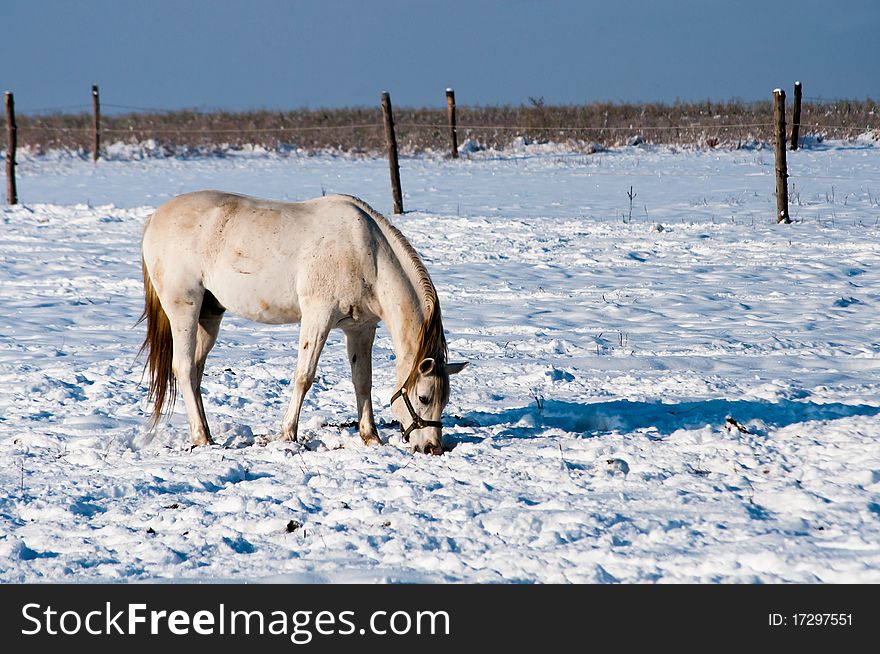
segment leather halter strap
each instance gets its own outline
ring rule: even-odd
[[[425,427],[432,427],[443,428],[442,421],[429,420],[425,420],[417,414],[408,396],[407,390],[404,385],[391,397],[390,404],[400,397],[402,397],[412,419],[412,421],[408,427],[404,428],[402,423],[400,423],[400,428],[403,435],[403,440],[408,443],[410,433],[415,429],[421,429]]]

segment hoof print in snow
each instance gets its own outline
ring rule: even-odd
[[[252,543],[251,543],[241,536],[239,535],[234,539],[227,537],[222,538],[223,543],[226,544],[229,549],[238,554],[251,554],[255,552],[255,548]]]
[[[613,476],[619,473],[626,477],[630,470],[629,466],[625,460],[613,458],[606,460],[608,474]]]

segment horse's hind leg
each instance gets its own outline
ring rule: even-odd
[[[357,330],[353,329],[345,332],[349,362],[351,366],[353,383],[357,402],[359,434],[366,445],[380,444],[374,417],[371,399],[372,375],[372,357],[371,353],[376,331],[375,326],[368,326]]]
[[[201,386],[207,355],[213,347],[217,338],[222,318],[222,313],[219,317],[199,318],[195,350],[195,367],[196,379],[194,385],[194,390],[200,422],[203,426],[207,440],[194,441],[195,445],[208,444],[212,442],[208,425],[201,392]]]
[[[295,441],[297,437],[298,424],[304,396],[313,383],[320,354],[325,343],[331,327],[329,315],[312,313],[304,310],[300,331],[299,348],[296,369],[292,382],[292,396],[289,405],[282,422],[282,440]]]
[[[210,291],[205,291],[199,314],[195,358],[197,369],[197,388],[200,389],[205,367],[206,358],[216,342],[225,309],[218,302]],[[201,405],[201,397],[199,393],[199,401]]]
[[[195,357],[197,372],[197,382],[200,388],[204,372],[206,359],[208,354],[216,342],[222,317],[212,318],[200,318],[198,322],[198,329],[196,343]]]
[[[200,392],[200,379],[205,357],[216,336],[216,332],[211,336],[208,330],[199,325],[199,315],[202,301],[183,296],[169,303],[166,309],[171,328],[173,343],[172,368],[177,379],[179,391],[184,400],[193,445],[206,445],[212,443]],[[200,367],[197,357],[201,349],[203,355]],[[199,332],[203,330],[205,333],[200,340]],[[219,329],[219,320],[215,326]]]

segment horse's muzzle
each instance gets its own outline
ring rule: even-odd
[[[423,447],[422,451],[424,454],[439,455],[443,455],[443,448],[441,443],[437,445],[429,443]]]
[[[438,431],[438,438],[443,426],[441,421],[437,420],[425,420],[416,412],[408,396],[408,392],[405,386],[402,386],[392,397],[390,401],[392,405],[396,399],[402,397],[404,401],[405,406],[409,413],[411,418],[411,423],[405,429],[402,422],[399,424],[404,442],[410,443],[410,435],[412,431],[424,429],[428,427],[436,428]],[[434,454],[439,455],[443,453],[442,444],[442,440],[439,440],[437,444],[429,443],[416,448],[427,454]]]

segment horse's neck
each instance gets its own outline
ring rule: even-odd
[[[389,292],[385,293],[385,323],[391,335],[395,356],[397,379],[397,386],[402,385],[409,375],[414,365],[417,353],[420,328],[425,319],[426,311],[421,301],[418,290],[408,284],[398,283],[396,289],[392,287]]]
[[[386,325],[391,335],[395,356],[397,379],[397,386],[400,387],[408,377],[416,362],[415,358],[418,350],[420,330],[428,314],[429,308],[415,273],[410,265],[405,261],[387,261],[387,274],[380,284],[380,296]]]
[[[419,349],[419,337],[422,327],[437,301],[436,292],[417,254],[403,235],[388,219],[358,198],[349,195],[349,200],[373,219],[386,238],[391,249],[380,248],[377,291],[382,309],[382,317],[391,334],[396,358],[398,388],[408,377],[416,362]]]

